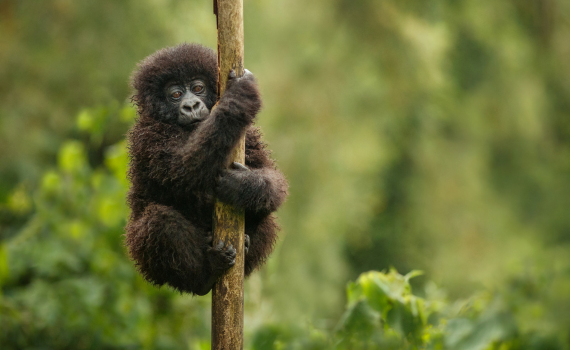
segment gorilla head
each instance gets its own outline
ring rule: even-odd
[[[151,55],[140,63],[132,78],[133,86],[136,91],[132,101],[138,106],[139,114],[159,118],[164,122],[186,126],[202,121],[207,118],[217,99],[217,59],[213,50],[196,44],[183,44],[176,47],[163,49]]]

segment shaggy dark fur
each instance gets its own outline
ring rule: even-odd
[[[271,214],[280,206],[287,194],[287,181],[277,169],[262,141],[259,129],[252,125],[261,103],[256,81],[250,73],[239,79],[230,75],[227,88],[215,109],[205,120],[188,125],[177,124],[178,109],[167,101],[164,85],[173,81],[182,84],[198,77],[206,82],[207,95],[202,99],[210,111],[217,99],[217,60],[214,51],[199,45],[183,44],[176,47],[161,50],[143,60],[133,75],[132,82],[136,92],[133,98],[138,110],[138,119],[128,134],[130,161],[129,177],[132,183],[128,196],[128,202],[132,210],[126,229],[126,246],[139,271],[150,282],[159,286],[167,284],[180,291],[201,295],[206,294],[223,271],[233,265],[235,250],[230,246],[212,244],[212,213],[216,194],[221,200],[245,208],[246,232],[250,241],[245,260],[245,276],[249,275],[267,259],[276,240],[278,227]],[[246,168],[237,166],[230,167],[229,155],[239,139],[246,132]]]

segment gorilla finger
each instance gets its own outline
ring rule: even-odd
[[[231,79],[235,79],[236,77],[236,73],[234,69],[231,69],[228,75],[228,79],[230,80]]]
[[[245,69],[244,68],[244,73],[242,77],[239,79],[245,79],[243,80],[251,81],[255,82],[255,78],[253,74],[249,70]]]
[[[238,162],[233,162],[232,164],[232,168],[236,170],[243,171],[249,171],[250,169],[244,165]]]
[[[221,240],[220,239],[216,247],[214,247],[218,250],[222,250],[224,245],[224,242]]]

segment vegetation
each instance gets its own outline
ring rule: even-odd
[[[564,340],[557,338],[556,334],[538,333],[536,328],[524,328],[525,318],[534,306],[533,300],[536,295],[530,296],[527,289],[512,285],[504,292],[483,292],[464,300],[459,300],[452,303],[446,301],[443,293],[432,284],[428,285],[425,299],[412,294],[409,279],[422,273],[413,271],[403,277],[392,269],[389,273],[371,272],[362,274],[355,283],[350,283],[347,289],[348,305],[333,334],[328,334],[315,330],[290,330],[266,325],[258,331],[254,338],[253,349],[441,349],[468,350],[481,349],[496,350],[519,349],[562,349]],[[531,284],[537,282],[530,279],[524,282]]]
[[[279,213],[283,237],[269,263],[246,283],[245,342],[248,349],[570,349],[570,340],[570,181],[570,84],[570,5],[564,0],[498,1],[487,0],[385,1],[276,1],[252,0],[245,3],[245,66],[258,76],[266,105],[258,120],[278,162],[291,184],[291,197]],[[121,237],[128,212],[124,203],[126,158],[123,136],[134,117],[127,80],[137,61],[161,47],[191,40],[215,47],[216,36],[211,1],[55,1],[43,2],[4,0],[0,5],[0,97],[0,349],[153,349],[209,349],[210,301],[151,287],[140,278],[125,255]],[[425,275],[396,273],[423,269]]]

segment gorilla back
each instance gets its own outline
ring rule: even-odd
[[[245,276],[263,264],[273,249],[277,236],[278,227],[272,214],[287,197],[287,183],[282,173],[277,170],[261,137],[261,132],[252,125],[262,104],[255,79],[248,70],[241,79],[230,73],[226,90],[213,111],[217,98],[217,60],[213,51],[200,45],[184,44],[178,46],[161,50],[140,62],[132,77],[135,93],[132,99],[137,108],[138,118],[128,135],[130,161],[128,174],[131,184],[128,197],[131,213],[126,229],[125,244],[140,273],[150,282],[159,286],[166,284],[180,291],[202,295],[208,293],[221,274],[235,263],[235,249],[221,241],[212,242],[212,214],[215,198],[245,209],[246,231]],[[246,138],[246,164],[230,163],[230,153],[245,132]]]

